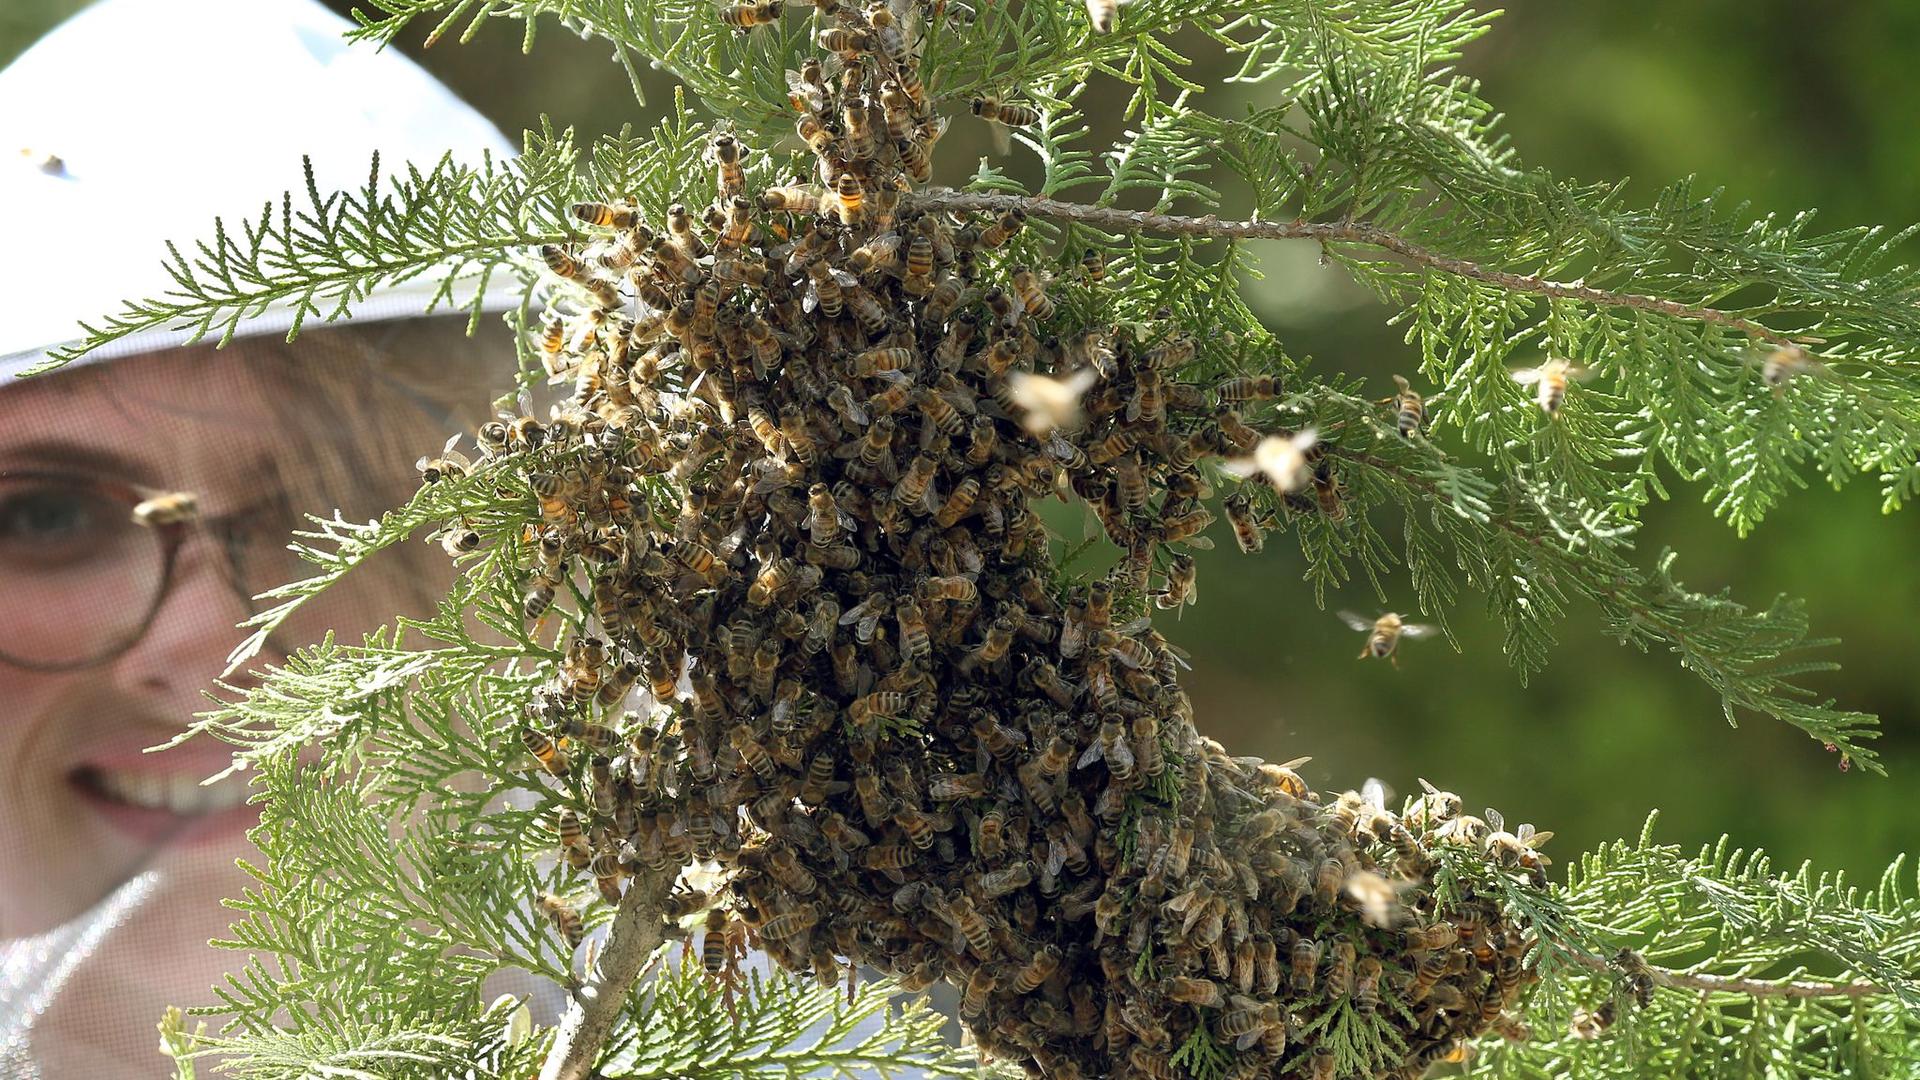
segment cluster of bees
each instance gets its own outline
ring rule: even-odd
[[[710,145],[719,196],[705,209],[676,205],[655,225],[626,205],[576,205],[588,240],[543,251],[562,298],[539,338],[549,372],[576,392],[545,421],[509,415],[481,429],[482,468],[523,473],[539,515],[524,537],[525,617],[550,619],[556,595],[582,597],[551,680],[531,697],[520,736],[563,803],[556,824],[562,858],[615,904],[627,878],[712,859],[724,869],[715,894],[676,893],[669,919],[706,913],[706,961],[724,976],[747,938],[782,966],[833,981],[861,966],[888,972],[912,990],[943,980],[960,989],[959,1015],[984,1051],[1048,1076],[1174,1078],[1194,1040],[1218,1043],[1234,1076],[1336,1076],[1335,1024],[1367,1024],[1405,1060],[1378,1075],[1416,1076],[1504,1018],[1530,977],[1521,960],[1531,938],[1483,897],[1435,897],[1433,847],[1457,843],[1505,872],[1542,880],[1541,835],[1463,814],[1458,797],[1430,789],[1392,814],[1377,791],[1322,800],[1287,766],[1233,755],[1196,732],[1174,650],[1143,615],[1192,602],[1213,464],[1231,458],[1302,498],[1323,475],[1309,435],[1257,431],[1239,411],[1279,393],[1268,375],[1199,386],[1178,379],[1197,344],[1170,324],[1073,326],[1049,291],[1097,284],[1107,270],[1092,254],[1052,279],[1007,253],[1025,218],[903,214],[900,195],[924,178],[942,128],[894,9],[835,4],[816,38],[833,55],[792,75],[798,133],[816,157],[820,181],[748,190],[745,145],[723,132]],[[1124,556],[1105,578],[1062,583],[1035,503],[1056,494],[1090,505]],[[1258,549],[1262,525],[1244,491],[1224,503],[1241,548]],[[546,894],[538,902],[571,945],[582,937],[576,903]],[[426,463],[429,481],[467,467],[446,457]]]

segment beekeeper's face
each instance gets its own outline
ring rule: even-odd
[[[65,976],[41,962],[35,978],[58,985],[29,1039],[45,1076],[109,1075],[122,1055],[135,1076],[158,1075],[153,1024],[165,1004],[199,1004],[237,955],[209,949],[207,940],[224,936],[234,914],[218,905],[248,883],[234,861],[252,854],[244,833],[257,819],[243,776],[201,786],[229,762],[229,747],[204,737],[158,755],[143,752],[178,733],[200,712],[249,611],[248,595],[303,575],[283,546],[299,510],[329,510],[299,492],[316,455],[286,432],[283,391],[242,345],[220,354],[172,353],[113,362],[0,389],[0,943],[12,941],[9,968],[26,953],[18,939],[39,935],[81,954]],[[352,578],[288,629],[287,640],[299,645],[329,626],[351,639],[394,614],[395,601],[370,578],[357,585]],[[82,917],[105,930],[95,941],[72,944],[63,937]],[[387,475],[359,479],[374,488],[406,484],[387,459]]]

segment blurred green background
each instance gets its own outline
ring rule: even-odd
[[[1276,759],[1313,754],[1305,773],[1316,787],[1352,787],[1371,775],[1406,793],[1421,775],[1559,835],[1548,851],[1564,858],[1611,837],[1633,834],[1650,808],[1663,810],[1662,837],[1692,846],[1727,832],[1791,865],[1806,860],[1872,877],[1898,852],[1919,847],[1920,649],[1912,612],[1920,598],[1920,527],[1912,513],[1884,518],[1871,479],[1839,492],[1814,488],[1740,542],[1684,487],[1650,512],[1639,542],[1644,562],[1668,545],[1682,551],[1679,572],[1690,585],[1763,605],[1779,592],[1806,598],[1815,632],[1845,639],[1831,654],[1845,670],[1814,680],[1821,693],[1882,716],[1888,780],[1838,771],[1836,759],[1800,733],[1758,716],[1729,729],[1712,694],[1667,655],[1640,655],[1592,632],[1576,611],[1550,668],[1524,688],[1500,654],[1497,627],[1471,599],[1449,615],[1463,651],[1429,640],[1404,647],[1399,668],[1353,660],[1362,640],[1315,605],[1291,539],[1275,537],[1260,557],[1239,557],[1223,524],[1215,529],[1221,549],[1202,559],[1201,604],[1167,632],[1194,655],[1189,684],[1203,728],[1236,749]],[[1765,212],[1820,207],[1824,225],[1912,222],[1920,211],[1920,142],[1910,132],[1920,90],[1920,7],[1880,3],[1810,5],[1790,0],[1614,0],[1606,4],[1528,4],[1500,19],[1459,66],[1482,79],[1524,161],[1588,181],[1630,176],[1642,197],[1688,172]],[[521,58],[518,26],[490,26],[473,44],[417,49],[424,24],[404,46],[511,133],[536,123],[542,112],[588,136],[654,117],[634,103],[607,50],[546,22],[530,58]],[[1276,245],[1252,300],[1297,355],[1366,375],[1383,397],[1415,361],[1381,310],[1305,250]],[[80,4],[64,0],[9,0],[0,6],[0,63]],[[942,174],[951,182],[988,148],[978,125],[962,120],[943,147]],[[1403,581],[1384,603],[1358,587],[1327,604],[1369,613],[1412,603]],[[1228,89],[1214,108],[1232,112],[1246,89]],[[669,83],[655,79],[649,101],[667,101]]]

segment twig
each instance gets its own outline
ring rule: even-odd
[[[1434,252],[1382,228],[1359,222],[1295,222],[1223,220],[1214,215],[1186,216],[1091,206],[1042,197],[966,192],[932,187],[903,197],[902,207],[921,210],[1003,212],[1017,208],[1030,215],[1077,222],[1116,231],[1155,232],[1194,237],[1252,239],[1312,239],[1324,244],[1353,243],[1385,249],[1417,265],[1520,292],[1581,301],[1599,306],[1632,308],[1682,319],[1727,326],[1778,346],[1793,345],[1792,339],[1757,322],[1720,309],[1690,305],[1653,296],[1607,290],[1575,282],[1560,282],[1537,276],[1490,269],[1472,261]]]
[[[664,924],[661,905],[672,884],[672,876],[645,874],[631,879],[615,915],[608,938],[596,964],[576,992],[556,1031],[554,1044],[539,1075],[539,1080],[584,1080],[589,1076],[632,986],[648,958],[653,955],[662,942]]]
[[[1646,964],[1646,969],[1656,984],[1673,988],[1710,992],[1738,993],[1756,997],[1799,999],[1827,997],[1862,997],[1890,993],[1886,988],[1868,981],[1832,982],[1805,980],[1774,980],[1689,973]],[[1564,953],[1582,966],[1602,973],[1615,970],[1605,958],[1577,949],[1568,949]]]

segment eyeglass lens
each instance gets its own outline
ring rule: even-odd
[[[168,541],[163,531],[145,527],[131,520],[129,504],[107,492],[74,479],[55,477],[0,477],[0,656],[32,666],[81,665],[126,647],[142,630],[165,585]]]

